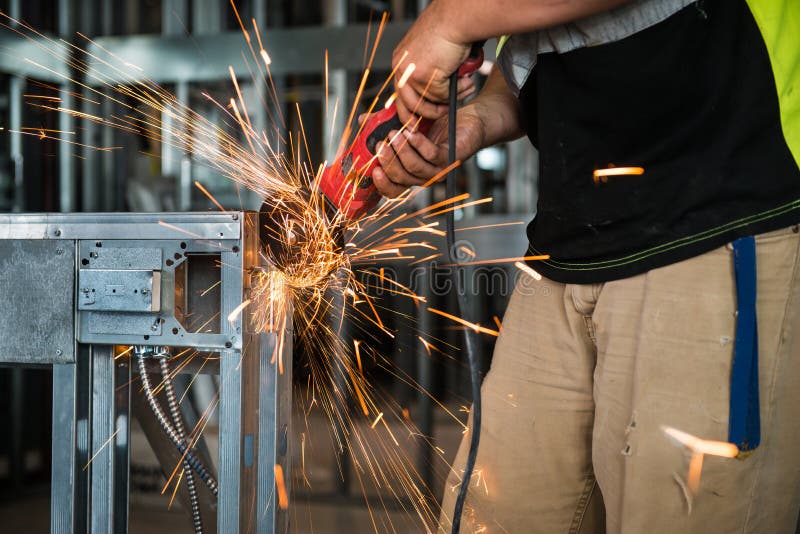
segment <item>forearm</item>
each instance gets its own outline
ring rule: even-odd
[[[466,44],[502,35],[527,32],[550,27],[614,8],[631,1],[628,0],[434,0],[426,10],[432,12],[427,15],[434,16],[445,22],[441,27],[445,38],[451,42]]]
[[[482,135],[481,146],[485,147],[520,137],[523,133],[519,113],[519,101],[509,88],[499,68],[495,66],[491,72],[481,92],[466,106],[471,106],[479,118],[482,125]]]

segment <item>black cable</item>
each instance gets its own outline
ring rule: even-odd
[[[467,459],[454,509],[451,534],[456,534],[460,532],[461,518],[476,460],[480,439],[481,417],[481,389],[479,364],[474,345],[473,332],[470,328],[464,328],[464,347],[469,363],[472,392],[472,423],[471,436]],[[454,210],[449,210],[446,215],[446,242],[452,267],[453,282],[456,291],[459,315],[463,316],[468,304],[466,290],[459,291],[459,277],[458,256],[455,249],[455,231]],[[448,127],[449,161],[451,165],[456,161],[456,122],[458,73],[453,73],[450,78],[449,89]],[[446,176],[446,197],[453,199],[456,195],[456,172],[453,168]]]
[[[175,393],[167,357],[159,357],[159,362],[169,411],[176,433],[181,441],[186,441],[186,433],[182,415],[180,409]],[[195,534],[203,534],[203,528],[199,498],[192,468],[188,461],[184,458],[182,462],[184,469],[184,477],[190,501],[191,515]]]

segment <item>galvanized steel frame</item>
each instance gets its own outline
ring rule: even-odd
[[[74,263],[73,287],[74,333],[72,350],[48,349],[46,358],[32,358],[0,346],[0,363],[16,365],[53,365],[53,435],[51,507],[51,532],[127,532],[128,515],[129,409],[131,389],[123,386],[131,383],[131,367],[125,359],[114,360],[114,338],[82,339],[77,298],[81,249],[96,241],[124,241],[132,246],[173,240],[220,251],[220,317],[227,318],[249,295],[252,268],[264,268],[259,250],[257,213],[248,212],[147,214],[34,214],[0,215],[0,244],[10,240],[24,248],[47,240],[75,254],[63,254],[63,259]],[[291,364],[283,374],[269,362],[281,334],[286,336],[281,357],[291,363],[291,332],[254,332],[247,313],[220,322],[220,333],[210,342],[199,334],[181,345],[206,349],[220,346],[219,463],[218,533],[235,533],[255,524],[259,533],[288,532],[288,514],[276,506],[275,465],[281,465],[284,473],[290,474],[288,442],[290,433],[291,385]],[[2,330],[10,322],[0,323],[0,336],[12,334]],[[151,336],[149,344],[161,344],[157,335]],[[167,286],[175,280],[165,276],[161,282]],[[120,336],[124,343],[130,343],[130,336]],[[0,286],[0,299],[8,289]],[[218,337],[230,341],[219,346]],[[103,250],[114,255],[114,247]]]

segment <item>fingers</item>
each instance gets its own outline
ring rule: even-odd
[[[372,180],[373,178],[373,183],[378,191],[381,195],[390,198],[396,198],[402,194],[407,188],[406,186],[396,184],[389,179],[387,175],[381,167],[376,167],[373,171]]]
[[[408,84],[397,90],[398,97],[397,101],[402,104],[409,114],[414,114],[425,118],[436,119],[447,113],[447,104],[434,102],[420,95],[420,94]],[[409,118],[401,116],[401,120],[406,120]]]
[[[446,153],[446,146],[439,146],[426,136],[418,132],[412,132],[404,129],[399,139],[392,144],[398,144],[400,139],[405,139],[405,144],[399,150],[398,154],[407,170],[422,178],[428,178],[436,174],[445,163]],[[415,155],[427,165],[424,166],[420,163],[410,161]],[[411,168],[421,168],[420,172],[416,172]]]
[[[402,130],[399,134],[395,130],[388,135],[389,142],[379,143],[378,154],[378,160],[380,165],[373,174],[373,180],[381,194],[392,197],[396,197],[409,187],[423,185],[440,172],[446,159],[446,145],[440,146],[422,134]]]
[[[390,145],[394,150],[396,157],[406,174],[403,178],[393,180],[408,185],[422,185],[432,176],[438,172],[438,166],[432,161],[420,154],[416,148],[411,145],[407,135],[392,135],[397,133],[393,132],[390,136],[391,143]],[[432,159],[437,159],[438,151],[429,150],[428,152],[433,154]],[[424,138],[421,134],[417,134],[417,137]],[[404,134],[409,133],[404,130]]]
[[[390,180],[395,184],[407,187],[424,184],[426,180],[423,178],[414,174],[406,168],[398,154],[400,141],[396,140],[398,147],[397,151],[392,145],[385,143],[381,143],[378,153],[378,158],[380,166]],[[425,167],[425,163],[418,155],[415,157],[409,155],[406,159],[415,170],[420,170]]]
[[[475,93],[476,88],[474,82],[471,77],[467,76],[468,77],[463,77],[458,80],[457,91],[457,100],[461,101]]]

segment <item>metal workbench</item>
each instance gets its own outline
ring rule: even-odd
[[[5,312],[0,322],[0,365],[53,367],[53,393],[51,533],[125,533],[128,527],[129,425],[132,397],[141,393],[128,356],[116,357],[124,346],[147,345],[197,349],[219,358],[219,431],[217,532],[228,534],[249,530],[268,533],[288,531],[288,514],[276,505],[275,465],[281,465],[288,487],[291,478],[289,446],[291,397],[291,365],[285,365],[283,374],[269,362],[279,335],[286,335],[282,358],[291,363],[291,332],[254,332],[248,310],[228,320],[229,315],[249,297],[252,273],[266,269],[258,252],[257,213],[248,212],[143,214],[0,214],[0,296]]]

